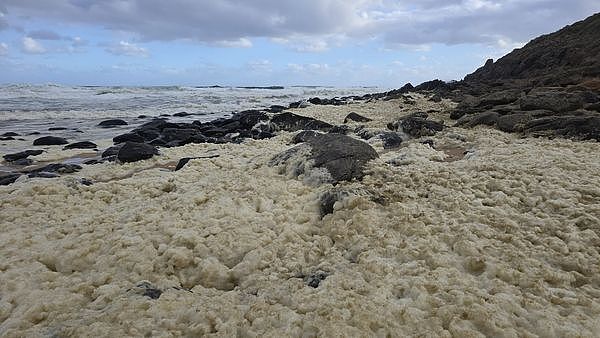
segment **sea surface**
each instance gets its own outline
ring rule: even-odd
[[[6,132],[15,132],[25,135],[37,132],[41,135],[52,135],[76,139],[100,139],[114,136],[115,132],[133,128],[153,117],[164,116],[175,122],[181,122],[193,120],[207,121],[226,116],[238,111],[256,108],[265,108],[271,105],[287,105],[292,102],[313,97],[330,98],[378,92],[385,89],[370,87],[341,88],[325,87],[303,87],[299,86],[266,88],[164,86],[146,87],[65,86],[49,84],[47,85],[8,85],[0,86],[0,135]],[[110,118],[118,118],[126,120],[130,125],[117,130],[97,128],[98,122]],[[183,118],[168,116],[180,112],[186,112],[194,115]],[[63,130],[47,130],[50,128],[67,128]],[[147,119],[139,119],[139,115],[147,115]]]

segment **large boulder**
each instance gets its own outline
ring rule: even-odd
[[[97,148],[97,145],[94,143],[90,141],[80,141],[82,142],[77,142],[66,145],[63,149],[67,150],[70,149],[93,149]]]
[[[313,118],[298,115],[288,112],[275,115],[271,120],[271,123],[279,130],[289,131],[310,130],[318,130],[327,131],[334,126],[323,121],[317,120]]]
[[[550,116],[528,121],[523,128],[524,132],[532,134],[555,135],[582,140],[593,140],[600,141],[600,114],[584,114],[580,115]]]
[[[270,161],[270,165],[278,166],[291,176],[305,175],[305,182],[319,184],[325,182],[334,183],[340,181],[350,181],[354,179],[361,179],[364,175],[364,169],[367,162],[378,157],[377,152],[368,144],[345,135],[339,134],[320,134],[316,133],[307,138],[306,142],[279,154]]]
[[[157,148],[153,146],[148,144],[131,142],[126,142],[120,148],[117,154],[117,158],[121,163],[134,162],[142,160],[148,159],[159,153]]]
[[[395,131],[401,131],[411,136],[416,138],[424,136],[433,136],[438,132],[443,130],[445,126],[443,123],[431,120],[428,120],[428,114],[424,112],[417,112],[403,117],[398,120],[398,121],[388,124],[388,129]]]

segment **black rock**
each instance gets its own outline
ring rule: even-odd
[[[478,125],[485,125],[492,126],[496,125],[497,121],[500,116],[497,112],[491,111],[486,111],[478,114],[466,115],[462,117],[457,121],[456,125],[459,126],[474,127]]]
[[[35,146],[56,145],[64,145],[70,143],[65,139],[60,137],[52,136],[45,136],[34,140],[33,145]]]
[[[334,206],[335,202],[342,200],[348,196],[349,194],[345,191],[338,189],[334,188],[322,194],[319,199],[319,205],[320,217],[322,218],[328,214],[332,214],[334,210]]]
[[[21,135],[15,132],[6,132],[1,135],[0,136],[8,137],[12,137],[19,136]]]
[[[8,137],[0,137],[0,141],[6,141],[15,140],[15,138],[11,136],[6,136]]]
[[[146,139],[137,133],[133,132],[132,132],[124,134],[120,135],[119,135],[113,138],[113,142],[116,144],[130,141],[128,142],[135,142],[142,143],[146,141]],[[157,132],[155,132],[155,136],[156,135],[153,139],[161,135]]]
[[[279,113],[287,109],[287,107],[279,105],[272,105],[269,109],[270,112],[273,113]]]
[[[288,112],[277,114],[271,119],[271,123],[279,130],[291,131],[306,130],[323,130],[327,131],[333,127],[332,125],[323,121],[318,120],[308,117],[298,115]]]
[[[322,104],[322,100],[320,98],[316,97],[312,98],[311,98],[307,101],[310,102],[312,104],[318,105]]]
[[[149,117],[146,115],[140,115],[136,117],[139,119],[144,119]]]
[[[118,144],[118,145],[107,148],[102,154],[101,157],[104,158],[110,157],[112,156],[116,156],[123,145],[124,144]]]
[[[63,149],[67,150],[70,149],[93,149],[97,148],[97,145],[95,143],[88,141],[80,141],[82,142],[77,142],[66,145]]]
[[[403,141],[403,140],[399,134],[394,132],[384,132],[378,135],[383,142],[383,145],[384,149],[391,149],[399,147]]]
[[[354,112],[350,112],[345,118],[343,122],[343,123],[347,123],[348,121],[363,122],[368,122],[372,121],[372,119],[362,116]]]
[[[349,133],[350,129],[347,125],[339,125],[337,126],[333,126],[328,132],[328,133],[339,134],[347,135]]]
[[[117,154],[117,159],[122,163],[134,162],[142,160],[148,159],[159,153],[157,148],[151,145],[142,143],[129,142],[125,142],[123,146],[119,150]]]
[[[90,186],[93,185],[93,181],[87,178],[81,178],[79,181],[82,185],[86,186]]]
[[[82,167],[78,165],[74,164],[52,163],[54,164],[49,164],[41,168],[39,168],[29,171],[30,175],[33,174],[45,172],[43,173],[52,173],[67,174],[76,172],[82,169]]]
[[[391,130],[399,130],[413,137],[432,136],[438,132],[443,130],[445,124],[431,120],[427,120],[427,113],[422,112],[418,112],[409,115],[402,118],[397,122],[388,124],[388,128]]]
[[[298,176],[303,173],[304,163],[309,160],[312,160],[313,167],[326,169],[329,173],[334,182],[343,181],[350,181],[353,179],[361,179],[364,175],[364,168],[367,162],[378,157],[377,153],[371,146],[366,143],[345,135],[337,134],[321,134],[317,133],[314,137],[309,137],[305,143],[290,149],[274,157],[269,163],[271,165],[277,165],[293,163],[293,165],[300,164],[302,165],[294,169],[294,175]],[[307,145],[309,149],[308,155],[306,152]]]
[[[120,126],[128,125],[129,124],[125,121],[121,119],[108,119],[110,120],[105,120],[99,123],[98,126],[105,128],[110,128]]]
[[[179,112],[172,115],[175,117],[185,117],[193,115],[194,114],[192,114],[185,112]]]
[[[306,142],[310,139],[316,137],[319,133],[315,131],[311,130],[303,130],[305,131],[301,131],[293,137],[291,143],[296,144]]]
[[[0,176],[0,185],[5,186],[13,183],[22,175],[19,173],[11,173],[6,175]]]
[[[527,122],[523,129],[523,132],[535,134],[539,132],[546,132],[550,135],[555,135],[583,140],[593,140],[600,141],[600,114],[591,114],[579,116],[575,115],[545,117]]]
[[[10,154],[4,155],[3,157],[7,162],[11,162],[26,158],[30,156],[35,156],[39,155],[44,152],[42,151],[44,150],[26,150],[21,152]]]
[[[49,130],[47,131],[57,131],[66,130],[69,128],[63,127],[51,127],[47,129]]]
[[[498,117],[496,124],[498,129],[507,132],[522,132],[524,128],[527,123],[534,119],[533,115],[526,113],[519,113],[515,114],[511,114]]]
[[[51,178],[55,178],[60,177],[60,175],[56,173],[52,172],[40,171],[35,171],[37,172],[32,172],[28,174],[28,177],[31,178],[46,178],[50,179]]]
[[[33,160],[28,158],[23,158],[16,160],[10,163],[14,165],[25,166],[31,165],[33,162]]]
[[[315,288],[319,287],[320,283],[328,277],[328,274],[324,272],[317,272],[315,273],[310,275],[305,278],[305,281],[307,285],[313,288]]]

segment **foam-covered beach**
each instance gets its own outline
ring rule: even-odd
[[[277,155],[291,148],[292,132],[280,132],[274,138],[222,144],[201,143],[161,149],[161,155],[134,163],[85,165],[80,172],[51,179],[23,177],[10,185],[0,187],[0,332],[7,337],[36,336],[163,336],[305,337],[310,336],[539,337],[592,337],[600,335],[600,181],[599,142],[526,137],[482,126],[472,128],[448,127],[434,135],[407,139],[398,148],[386,149],[376,137],[368,141],[380,157],[367,163],[363,179],[347,182],[312,184],[268,163]],[[388,123],[416,111],[430,111],[430,119],[449,122],[447,113],[455,104],[446,99],[436,103],[419,94],[410,94],[415,104],[405,104],[402,99],[380,100],[337,106],[314,105],[289,111],[339,126],[350,111],[373,120],[363,123],[367,129],[385,129]],[[321,218],[322,194],[332,189],[342,190],[331,211]],[[219,157],[193,159],[179,171],[172,170],[181,157]],[[59,147],[50,146],[43,157],[58,153]],[[95,183],[88,186],[79,183],[82,177]]]

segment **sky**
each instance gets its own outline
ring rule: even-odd
[[[483,64],[489,58],[496,59],[540,35],[552,32],[600,11],[600,1],[594,0],[259,0],[0,0],[0,83],[52,83],[70,85],[305,85],[398,87],[407,82],[415,84],[432,79],[459,80]]]

